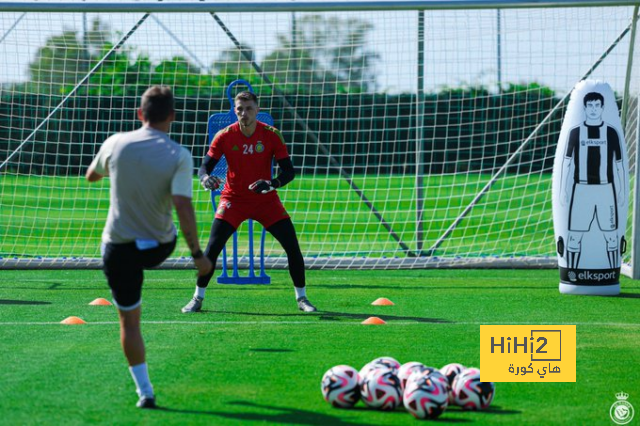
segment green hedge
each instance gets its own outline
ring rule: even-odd
[[[424,150],[423,172],[433,174],[497,170],[532,132],[558,101],[555,97],[535,97],[522,92],[497,95],[462,93],[429,95],[424,98],[424,112],[422,138],[417,142],[416,95],[361,94],[357,95],[334,94],[288,98],[295,111],[288,109],[280,97],[262,98],[262,110],[271,113],[286,139],[295,164],[304,173],[337,173],[329,157],[350,173],[413,173],[417,150]],[[83,174],[102,141],[115,132],[129,131],[138,127],[135,111],[140,100],[136,97],[98,97],[84,96],[69,100],[19,151],[3,170],[33,174],[76,176]],[[43,121],[63,98],[32,96],[4,97],[0,104],[0,162],[4,161]],[[197,165],[205,150],[206,125],[209,114],[230,110],[226,97],[177,99],[178,121],[173,125],[171,135],[193,152]],[[563,111],[559,111],[531,142],[529,147],[510,172],[521,173],[551,169]]]

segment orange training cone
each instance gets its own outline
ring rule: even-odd
[[[379,298],[372,302],[371,305],[382,306],[388,306],[395,305],[393,302],[386,298]]]
[[[66,320],[61,321],[61,324],[69,325],[73,325],[86,324],[86,322],[80,318],[79,317],[71,316],[65,319]]]
[[[361,324],[370,325],[382,325],[387,323],[383,320],[377,317],[370,317],[361,323]]]
[[[88,304],[90,305],[92,305],[109,306],[113,304],[106,299],[102,298],[98,298],[93,301]]]

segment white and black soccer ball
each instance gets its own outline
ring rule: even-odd
[[[396,376],[401,365],[395,358],[384,356],[386,357],[381,357],[377,358],[370,362],[372,363],[370,364],[386,367],[392,370]]]
[[[421,376],[415,376],[415,380],[407,382],[403,397],[403,403],[408,412],[418,419],[434,419],[438,417],[445,411],[448,406],[448,391],[447,386],[441,381],[426,374]]]
[[[415,368],[407,380],[407,385],[410,381],[414,381],[424,376],[428,376],[435,380],[442,382],[446,389],[450,390],[450,386],[445,376],[441,374],[439,370],[434,367],[425,366]]]
[[[444,366],[439,370],[447,379],[449,383],[451,389],[452,389],[454,378],[463,371],[466,367],[461,364],[457,363],[451,363]],[[449,395],[449,404],[452,405],[454,404],[453,394],[450,390]]]
[[[371,371],[362,381],[361,389],[361,396],[363,401],[368,407],[385,411],[393,410],[402,403],[402,389],[398,377],[394,374],[392,370],[382,367]]]
[[[452,388],[452,392],[455,405],[459,406],[464,410],[482,410],[487,408],[491,403],[495,394],[495,384],[492,382],[480,382],[480,370],[476,368],[467,368],[455,377]]]
[[[397,375],[400,367],[400,363],[392,357],[379,357],[370,362],[361,368],[359,372],[360,378],[360,384],[362,384],[362,380],[372,371],[378,369],[386,369],[390,370]]]
[[[421,369],[426,368],[424,364],[419,362],[413,361],[412,362],[408,362],[401,365],[398,371],[397,375],[400,380],[403,391],[406,387],[406,383],[409,377],[412,373]]]
[[[454,380],[456,376],[462,372],[466,367],[459,363],[451,363],[444,366],[439,370],[448,380],[450,385],[452,385]]]
[[[321,385],[321,389],[324,399],[333,406],[339,408],[352,408],[360,399],[360,390],[357,370],[351,366],[345,365],[338,365],[327,371],[323,376]]]

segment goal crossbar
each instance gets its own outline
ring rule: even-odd
[[[270,1],[265,2],[255,1],[244,2],[216,1],[168,1],[143,2],[125,1],[116,3],[101,1],[84,2],[62,1],[43,2],[33,0],[21,1],[0,1],[0,11],[13,12],[74,12],[91,13],[104,12],[181,13],[213,12],[218,13],[247,12],[325,12],[338,10],[347,12],[356,11],[373,11],[394,10],[399,11],[442,10],[504,9],[527,8],[574,7],[626,6],[637,5],[639,0],[469,0],[394,0],[378,1],[374,0],[360,1]]]

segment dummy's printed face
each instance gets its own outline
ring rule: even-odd
[[[602,117],[603,109],[602,104],[600,100],[595,100],[593,101],[587,101],[585,108],[585,112],[588,119],[593,120],[598,120]]]
[[[235,106],[234,110],[240,124],[244,127],[250,126],[255,123],[257,114],[259,109],[256,103],[252,101],[246,101],[239,99],[235,101]]]

